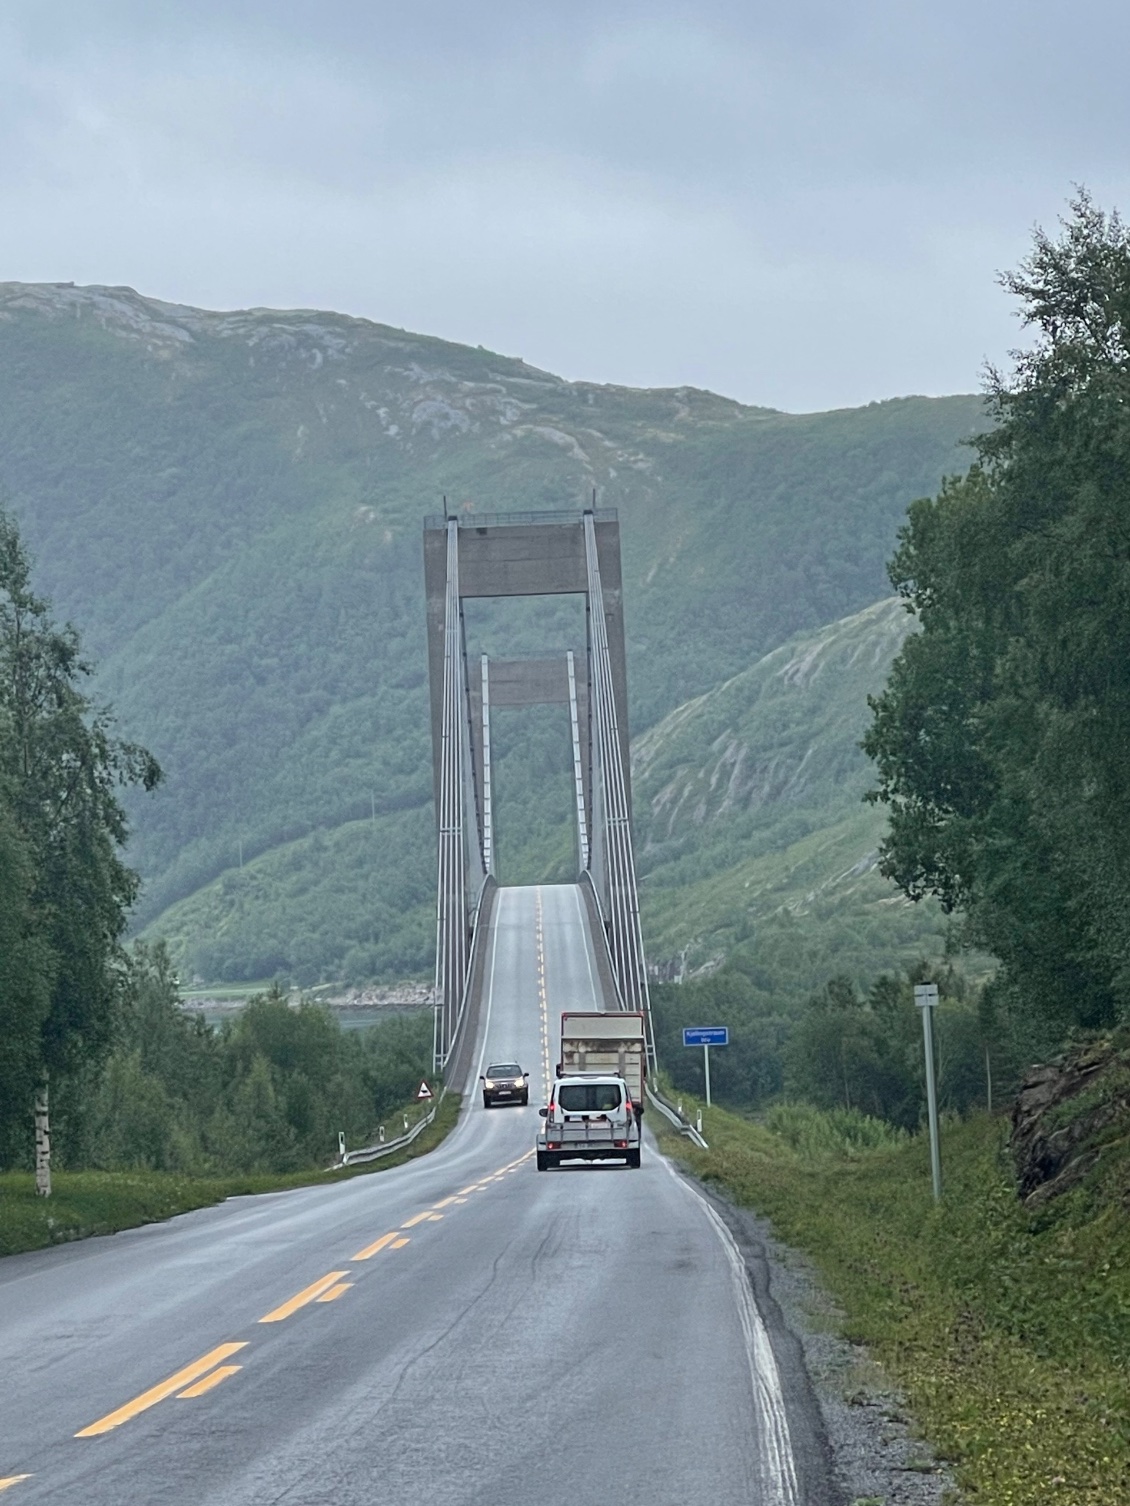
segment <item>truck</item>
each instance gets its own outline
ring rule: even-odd
[[[561,1046],[558,1076],[605,1074],[620,1077],[625,1081],[638,1116],[643,1110],[646,1067],[645,1023],[643,1012],[588,1012],[566,1011],[561,1015]]]
[[[623,1159],[631,1169],[640,1167],[641,1128],[646,1070],[645,1020],[642,1012],[595,1012],[567,1011],[562,1014],[560,1058],[549,1106],[539,1112],[544,1122],[536,1140],[537,1169],[545,1170],[563,1160]]]
[[[596,1161],[623,1160],[629,1168],[640,1168],[640,1132],[627,1082],[619,1075],[593,1074],[559,1076],[554,1082],[548,1106],[538,1111],[543,1121],[536,1140],[536,1168],[543,1172],[568,1160]]]

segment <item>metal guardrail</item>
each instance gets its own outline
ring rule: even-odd
[[[408,1131],[402,1135],[375,1145],[346,1152],[336,1166],[342,1167],[370,1162],[410,1145],[435,1118],[438,1108],[436,1103],[429,1112]]]
[[[709,1149],[708,1143],[697,1128],[659,1095],[649,1084],[645,1084],[646,1097],[677,1130],[700,1148]]]

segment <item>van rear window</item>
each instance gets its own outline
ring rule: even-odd
[[[621,1103],[621,1091],[619,1085],[614,1083],[561,1084],[558,1091],[558,1104],[563,1111],[572,1113],[591,1112],[606,1112],[618,1108]]]

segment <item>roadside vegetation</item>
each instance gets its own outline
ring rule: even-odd
[[[943,1123],[944,1202],[933,1205],[926,1136],[901,1132],[857,1112],[781,1104],[756,1123],[720,1109],[703,1109],[707,1152],[664,1133],[663,1146],[705,1182],[769,1218],[780,1240],[807,1254],[841,1311],[840,1329],[850,1341],[865,1345],[903,1391],[919,1427],[939,1458],[949,1461],[970,1499],[998,1506],[1121,1506],[1130,1496],[1130,1383],[1124,1359],[1130,1348],[1130,1219],[1123,1194],[1130,1172],[1130,1139],[1125,1122],[1096,1170],[1061,1197],[1031,1209],[1019,1200],[1005,1121],[980,1113]]]
[[[0,1257],[94,1235],[102,1235],[157,1221],[217,1203],[229,1197],[266,1193],[334,1182],[391,1169],[435,1149],[455,1125],[460,1107],[460,1096],[448,1093],[439,1104],[435,1120],[407,1147],[369,1164],[339,1169],[307,1169],[284,1173],[266,1172],[204,1176],[140,1169],[108,1171],[68,1171],[55,1174],[51,1199],[36,1197],[32,1174],[23,1172],[0,1172]],[[400,1129],[400,1113],[418,1113],[418,1106],[406,1102],[389,1113],[390,1137]]]
[[[712,1094],[719,1100],[742,1111],[762,1108],[782,1096],[827,1110],[860,1111],[902,1129],[915,1129],[919,1124],[925,1088],[921,1016],[913,1001],[914,983],[929,979],[939,984],[940,1002],[934,1023],[939,1101],[943,1111],[959,1114],[1006,1104],[1029,1064],[1057,1050],[1064,1036],[1060,1025],[1025,1011],[1014,997],[987,989],[947,959],[922,957],[903,973],[880,974],[865,991],[846,976],[833,977],[787,1011],[775,1005],[758,986],[753,949],[741,951],[710,977],[652,988],[657,1050],[674,1087],[700,1096],[705,1089],[702,1051],[682,1048],[682,1028],[705,1024],[728,1026],[731,1045],[711,1053]]]
[[[164,946],[138,943],[121,965],[122,980],[107,1054],[65,1080],[56,1117],[53,1164],[68,1171],[151,1172],[191,1178],[292,1174],[327,1166],[337,1152],[339,1131],[350,1147],[373,1142],[379,1125],[413,1099],[421,1080],[431,1075],[431,1011],[394,1016],[364,1031],[344,1031],[328,1008],[304,1000],[293,1006],[277,985],[250,999],[238,1016],[215,1029],[180,1008],[178,987]],[[31,1141],[28,1135],[15,1142],[6,1165],[31,1167]]]

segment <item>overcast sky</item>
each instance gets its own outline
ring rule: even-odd
[[[1130,7],[1125,0],[744,0],[649,0],[399,0],[0,0],[0,279],[122,283],[154,296],[216,308],[260,306],[331,308],[516,355],[568,377],[651,386],[698,385],[749,401],[797,411],[851,405],[901,394],[976,390],[985,359],[1000,361],[1023,337],[995,275],[1025,254],[1035,222],[1051,228],[1077,181],[1104,203],[1130,209]]]

